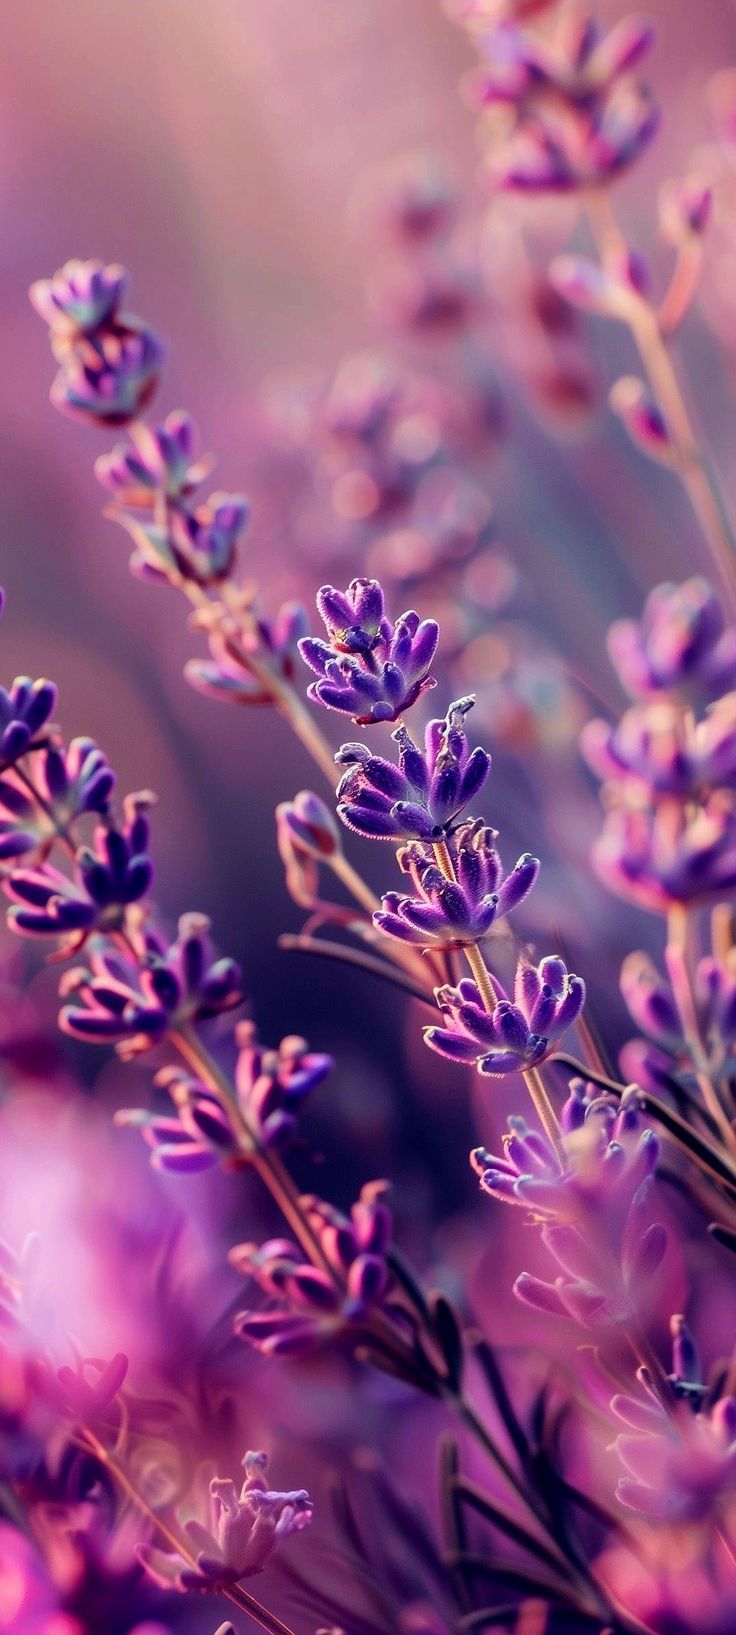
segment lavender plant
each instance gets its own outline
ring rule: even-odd
[[[232,1334],[276,1369],[343,1352],[383,1376],[383,1386],[451,1418],[440,1456],[441,1544],[378,1476],[382,1525],[396,1529],[402,1559],[359,1526],[344,1483],[331,1545],[341,1551],[337,1582],[312,1573],[305,1541],[285,1542],[320,1518],[308,1489],[271,1490],[263,1452],[229,1453],[229,1474],[192,1472],[184,1493],[141,1479],[134,1444],[152,1422],[170,1448],[159,1405],[129,1388],[127,1357],[60,1356],[32,1339],[32,1255],[0,1254],[0,1320],[12,1388],[3,1404],[3,1570],[17,1587],[5,1627],[66,1635],[91,1627],[82,1592],[97,1572],[112,1595],[116,1539],[135,1533],[134,1593],[179,1628],[180,1605],[215,1595],[273,1634],[344,1635],[446,1635],[497,1626],[519,1634],[726,1635],[736,1615],[736,1415],[732,1360],[701,1369],[696,1323],[685,1317],[705,1265],[729,1288],[736,1233],[733,892],[736,886],[734,545],[718,481],[698,446],[669,345],[695,295],[711,198],[694,180],[665,190],[660,216],[676,257],[671,286],[656,304],[647,264],[626,242],[610,209],[610,188],[644,153],[658,128],[656,105],[637,77],[652,31],[636,18],[602,29],[554,0],[455,0],[450,9],[479,51],[480,67],[470,76],[493,193],[576,199],[597,237],[599,261],[566,254],[551,265],[551,287],[567,301],[629,327],[648,379],[620,377],[610,400],[640,449],[681,477],[720,580],[722,596],[700,575],[652,591],[640,619],[615,623],[608,648],[628,702],[621,722],[590,721],[582,736],[583,759],[603,784],[604,822],[592,862],[605,887],[665,923],[661,971],[650,948],[625,957],[620,992],[642,1037],[623,1046],[619,1081],[564,947],[530,917],[544,855],[504,865],[485,799],[502,781],[468,731],[474,696],[447,688],[439,620],[413,608],[393,616],[393,586],[366,572],[316,593],[323,637],[296,603],[267,616],[237,562],[249,506],[240,495],[198,495],[211,470],[187,412],[142,422],[160,374],[164,348],[145,323],[123,311],[124,269],[74,261],[31,290],[59,367],[51,399],[63,412],[129,436],[95,463],[113,517],[133,540],[133,573],[183,593],[210,652],[186,665],[187,680],[212,699],[274,708],[328,780],[330,801],[305,788],[277,805],[277,842],[290,895],[309,916],[303,934],[283,941],[391,981],[429,1014],[422,1040],[457,1069],[474,1068],[492,1120],[504,1091],[512,1108],[497,1150],[472,1150],[490,1238],[509,1214],[527,1229],[505,1240],[513,1257],[523,1245],[535,1268],[514,1267],[513,1292],[535,1329],[521,1369],[503,1366],[469,1300],[426,1289],[401,1252],[385,1179],[367,1180],[349,1209],[295,1183],[290,1166],[307,1102],[331,1071],[331,1057],[291,1034],[271,1049],[243,1015],[244,979],[236,961],[216,954],[205,914],[184,912],[173,935],[152,902],[151,792],[117,798],[115,774],[92,739],[62,740],[53,683],[21,677],[0,693],[0,859],[10,932],[41,941],[63,963],[59,1028],[74,1040],[110,1047],[121,1062],[153,1061],[154,1103],[120,1109],[115,1123],[141,1132],[154,1168],[182,1180],[206,1170],[265,1188],[284,1234],[232,1246],[228,1265],[246,1279],[246,1305],[229,1314]],[[383,516],[413,501],[428,442],[407,438],[397,389],[365,363],[324,407],[324,424],[345,458],[338,494],[347,516]],[[406,262],[388,305],[412,331],[466,330],[482,301],[449,242],[450,198],[431,173],[397,182],[388,219]],[[55,1506],[56,1532],[81,1538],[74,1590],[58,1594],[41,1520]],[[363,838],[392,845],[399,873],[378,897],[342,843],[358,851]],[[299,1621],[288,1624],[248,1582],[266,1570],[281,1608],[280,1557]],[[350,717],[362,738],[333,747],[317,720]],[[681,1545],[705,1624],[682,1588]],[[151,1635],[135,1604],[122,1635]],[[446,538],[439,528],[429,558],[446,568]],[[437,717],[426,720],[425,693],[445,694]],[[330,875],[353,901],[331,900]]]

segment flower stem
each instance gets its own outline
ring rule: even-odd
[[[736,540],[717,481],[699,446],[676,371],[666,343],[660,318],[649,300],[632,291],[625,318],[655,397],[664,417],[674,444],[675,460],[674,467],[684,486],[724,588],[733,604],[736,593]],[[615,219],[608,194],[600,191],[589,197],[588,216],[604,267],[619,258],[625,242]]]
[[[685,1041],[693,1066],[704,1103],[718,1127],[727,1148],[733,1156],[736,1151],[736,1133],[724,1110],[708,1070],[708,1062],[704,1055],[690,973],[689,961],[692,921],[684,905],[673,904],[668,913],[668,940],[665,957],[668,971],[682,1024]]]
[[[567,1159],[560,1126],[556,1113],[538,1068],[532,1067],[524,1072],[524,1079],[536,1112],[546,1136],[553,1148],[563,1171],[567,1166]]]

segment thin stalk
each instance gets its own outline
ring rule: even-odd
[[[680,905],[673,905],[668,912],[668,940],[665,957],[668,971],[683,1027],[685,1042],[692,1061],[704,1103],[718,1127],[727,1148],[733,1155],[736,1151],[736,1133],[725,1112],[710,1075],[703,1050],[690,972],[690,947],[693,923],[687,909]]]
[[[674,364],[669,353],[659,317],[649,300],[632,292],[624,320],[630,330],[654,395],[667,423],[675,448],[675,470],[683,483],[722,582],[732,603],[736,590],[736,541],[718,484],[699,447]],[[619,258],[626,245],[615,219],[608,194],[599,191],[588,198],[588,216],[604,267]]]
[[[567,1159],[560,1126],[556,1113],[538,1068],[533,1067],[524,1072],[523,1077],[544,1132],[555,1152],[562,1169],[567,1167]]]

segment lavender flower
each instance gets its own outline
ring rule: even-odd
[[[197,428],[192,418],[185,411],[173,411],[155,428],[139,422],[130,428],[130,442],[117,444],[110,453],[99,457],[94,464],[98,481],[112,494],[116,507],[133,510],[152,511],[158,498],[180,506],[189,500],[211,470],[211,456],[194,457],[197,438]]]
[[[601,879],[614,891],[655,912],[665,913],[673,904],[703,902],[733,890],[736,883],[736,814],[731,797],[717,792],[694,809],[675,798],[663,799],[653,811],[617,807],[609,812],[591,856]]]
[[[718,1526],[719,1517],[731,1510],[736,1483],[736,1398],[726,1394],[706,1408],[705,1389],[701,1384],[694,1342],[681,1316],[672,1319],[674,1369],[670,1379],[679,1401],[668,1413],[652,1389],[645,1400],[618,1393],[611,1402],[612,1411],[628,1428],[613,1444],[626,1472],[618,1481],[617,1496],[623,1505],[646,1516],[676,1523],[691,1521]]]
[[[403,725],[391,735],[399,747],[399,767],[357,744],[344,744],[336,756],[337,763],[348,768],[337,788],[338,814],[347,827],[369,838],[432,840],[451,832],[455,820],[484,785],[492,764],[490,754],[478,747],[470,753],[463,722],[474,701],[471,696],[452,703],[444,721],[434,720],[426,728],[424,753],[418,749]]]
[[[736,788],[736,697],[730,695],[715,703],[704,720],[693,724],[681,708],[666,699],[631,707],[614,728],[599,720],[588,722],[581,735],[581,749],[588,763],[600,777],[630,784],[632,804],[651,792],[654,796],[671,795],[693,799],[712,788]]]
[[[119,266],[104,267],[98,260],[85,263],[75,261],[66,264],[52,279],[39,281],[31,287],[30,296],[37,311],[49,323],[52,350],[61,367],[50,392],[53,404],[64,413],[95,423],[125,423],[135,418],[152,396],[158,381],[164,351],[153,331],[140,320],[118,310],[125,283],[125,273]]]
[[[236,1333],[266,1354],[302,1355],[311,1351],[350,1325],[358,1325],[385,1294],[390,1280],[385,1258],[392,1233],[391,1213],[384,1200],[388,1183],[377,1181],[363,1186],[358,1202],[352,1206],[350,1218],[316,1197],[302,1197],[301,1206],[319,1247],[324,1269],[305,1261],[295,1244],[285,1239],[270,1240],[262,1245],[244,1244],[232,1249],[229,1257],[235,1268],[253,1279],[276,1306],[274,1310],[262,1312],[244,1311],[235,1318]]]
[[[629,1091],[618,1105],[581,1080],[572,1081],[562,1120],[566,1161],[565,1169],[546,1138],[518,1117],[509,1118],[501,1158],[477,1148],[470,1158],[484,1191],[497,1200],[526,1207],[541,1227],[542,1239],[562,1270],[553,1284],[523,1272],[514,1285],[515,1294],[524,1303],[551,1314],[571,1316],[584,1325],[627,1322],[646,1293],[666,1251],[666,1233],[661,1225],[650,1220],[649,1190],[659,1154],[659,1142],[654,1132],[643,1124],[637,1090]]]
[[[385,616],[383,592],[378,580],[354,579],[344,594],[329,586],[321,588],[316,602],[327,630],[328,641],[306,636],[298,643],[302,659],[321,678],[309,686],[309,696],[329,708],[352,715],[358,725],[397,720],[435,680],[429,674],[439,638],[439,626],[432,620],[421,621],[415,611],[405,611],[393,625]]]
[[[273,704],[273,696],[247,668],[250,655],[280,680],[291,683],[295,675],[298,641],[306,630],[308,622],[305,609],[296,602],[284,602],[274,619],[265,618],[256,611],[253,585],[244,587],[235,600],[229,599],[227,608],[216,602],[199,611],[194,622],[207,633],[211,656],[209,660],[192,659],[185,666],[186,678],[195,689],[218,701],[249,705]]]
[[[243,1153],[288,1147],[296,1132],[299,1111],[305,1098],[323,1081],[333,1064],[329,1055],[310,1053],[305,1040],[292,1035],[284,1039],[276,1051],[258,1045],[252,1023],[241,1023],[237,1030],[239,1053],[236,1071],[236,1105],[231,1107],[201,1081],[193,1079],[176,1067],[166,1067],[157,1076],[156,1083],[166,1088],[175,1106],[176,1117],[167,1117],[138,1108],[120,1110],[114,1117],[117,1125],[139,1127],[150,1149],[154,1167],[180,1173],[199,1173]]]
[[[196,1555],[195,1567],[186,1558],[145,1545],[138,1549],[139,1558],[149,1576],[164,1589],[208,1593],[260,1573],[274,1550],[284,1539],[308,1526],[312,1518],[313,1506],[306,1490],[280,1492],[269,1489],[263,1474],[268,1458],[263,1452],[248,1452],[244,1457],[245,1479],[239,1493],[231,1478],[214,1478],[210,1483],[211,1516],[207,1527],[194,1518],[186,1522],[183,1530]]]
[[[156,582],[189,582],[203,586],[220,583],[232,573],[235,562],[237,542],[247,522],[249,511],[248,502],[241,496],[217,492],[211,495],[206,503],[192,510],[174,506],[168,509],[165,526],[157,521],[147,523],[122,511],[116,517],[132,538],[135,548],[131,561],[131,570],[139,577]]]
[[[528,853],[519,858],[511,873],[504,877],[500,858],[495,846],[496,832],[487,828],[482,819],[466,822],[453,837],[451,854],[456,880],[448,880],[434,859],[431,848],[415,844],[401,848],[396,855],[401,869],[412,881],[415,895],[407,896],[392,892],[383,896],[382,909],[372,916],[375,926],[398,940],[422,944],[441,942],[444,947],[460,947],[483,940],[494,924],[522,902],[532,888],[539,872],[539,861]]]
[[[115,264],[105,266],[100,260],[70,260],[50,279],[41,280],[33,284],[30,291],[30,298],[38,313],[54,333],[93,333],[117,314],[127,283],[127,273],[122,266]]]
[[[126,797],[123,828],[100,824],[95,833],[93,848],[81,847],[75,856],[75,876],[72,881],[46,862],[35,868],[15,868],[3,882],[3,889],[13,904],[7,916],[10,929],[25,935],[61,935],[77,931],[87,934],[93,927],[110,930],[120,929],[124,923],[126,908],[146,895],[151,885],[153,869],[148,853],[149,824],[146,813],[152,797],[147,794]]]
[[[117,1044],[120,1056],[129,1057],[145,1050],[170,1031],[237,1006],[243,999],[241,970],[232,959],[214,959],[208,940],[209,922],[205,916],[192,913],[181,916],[178,937],[169,947],[159,935],[146,931],[139,961],[104,945],[90,949],[90,971],[79,969],[67,972],[60,987],[64,999],[75,1001],[64,1005],[59,1019],[62,1030],[84,1041]]]
[[[658,127],[658,112],[646,90],[636,82],[630,72],[651,44],[652,31],[637,18],[624,19],[605,36],[588,14],[563,21],[552,43],[507,22],[480,38],[482,65],[474,83],[478,103],[511,105],[516,115],[515,127],[491,157],[490,172],[497,186],[522,192],[564,192],[608,182],[632,164],[645,149]]]
[[[47,726],[57,701],[57,690],[54,684],[44,678],[33,681],[27,676],[16,677],[9,690],[0,687],[0,770],[5,770],[19,760],[23,755],[43,742],[43,731]]]
[[[481,1075],[498,1076],[530,1069],[545,1059],[554,1043],[580,1016],[585,1000],[585,985],[581,978],[568,972],[562,960],[548,955],[536,968],[521,961],[517,968],[512,1001],[495,975],[489,978],[496,1002],[491,1013],[486,1009],[476,982],[463,979],[456,988],[446,986],[435,989],[435,998],[445,1017],[445,1026],[424,1029],[425,1043],[436,1052],[455,1062],[473,1063]]]
[[[67,748],[54,743],[36,753],[33,766],[33,782],[40,798],[36,799],[15,776],[12,771],[0,778],[0,860],[9,860],[47,846],[57,836],[64,836],[75,819],[87,813],[105,813],[114,787],[114,774],[103,753],[90,738],[75,738]]]
[[[619,620],[610,629],[608,643],[610,656],[625,689],[636,699],[666,693],[686,703],[707,704],[736,687],[736,628],[726,626],[723,608],[711,587],[703,578],[693,577],[680,586],[665,584],[658,586],[646,600],[641,620]]]
[[[692,1075],[691,1049],[686,1041],[676,1000],[670,982],[660,974],[647,953],[637,952],[628,955],[622,966],[620,984],[628,1011],[646,1037],[626,1043],[619,1057],[626,1077],[639,1081],[655,1092],[676,1089],[679,1079]],[[693,983],[693,999],[704,1068],[707,1073],[717,1077],[730,1070],[736,1051],[736,976],[733,959],[725,963],[707,956],[697,963]]]

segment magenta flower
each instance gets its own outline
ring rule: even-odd
[[[72,739],[68,748],[52,743],[36,754],[33,767],[33,780],[42,800],[37,801],[11,772],[0,777],[0,860],[9,860],[46,846],[58,835],[64,835],[76,818],[91,812],[106,813],[116,779],[103,753],[91,738]]]
[[[236,1031],[240,1050],[235,1074],[236,1102],[231,1107],[208,1086],[175,1067],[161,1069],[155,1082],[168,1090],[177,1116],[169,1117],[138,1108],[120,1110],[114,1117],[117,1125],[139,1127],[151,1151],[151,1160],[155,1168],[180,1173],[201,1173],[238,1154],[284,1148],[295,1138],[301,1104],[330,1072],[333,1062],[329,1055],[309,1052],[306,1041],[293,1035],[283,1039],[276,1051],[257,1044],[253,1023],[241,1023]]]
[[[635,952],[626,957],[621,970],[620,987],[629,1012],[645,1037],[628,1042],[620,1053],[621,1068],[629,1079],[638,1081],[657,1093],[664,1088],[671,1092],[682,1078],[692,1078],[693,1066],[677,1004],[669,980],[661,975],[647,953]],[[693,1000],[705,1070],[715,1078],[730,1072],[736,1051],[736,975],[732,962],[724,963],[708,956],[697,963],[693,983]]]
[[[125,270],[117,266],[104,267],[101,262],[67,262],[53,278],[36,282],[29,293],[34,306],[50,327],[51,346],[60,368],[51,390],[52,403],[64,413],[96,423],[125,423],[137,417],[157,387],[164,349],[152,330],[138,319],[118,311],[126,280]]]
[[[127,509],[148,511],[154,509],[157,498],[179,505],[189,500],[211,470],[211,456],[195,457],[197,430],[194,420],[184,411],[174,411],[159,425],[152,427],[139,422],[130,428],[130,442],[117,444],[110,453],[99,457],[94,464],[98,481],[112,494],[116,505]]]
[[[585,1000],[585,984],[581,978],[568,972],[562,960],[549,955],[536,967],[520,962],[517,968],[513,1001],[493,974],[489,979],[496,999],[493,1011],[487,1011],[475,981],[463,979],[457,987],[445,986],[435,990],[435,999],[445,1018],[444,1026],[424,1028],[425,1044],[451,1061],[474,1064],[478,1072],[489,1077],[527,1070],[543,1061],[556,1041],[580,1016]]]
[[[180,917],[178,938],[168,947],[157,934],[146,932],[139,962],[106,946],[90,949],[90,971],[82,968],[67,972],[60,988],[66,1001],[58,1018],[63,1031],[88,1042],[115,1043],[121,1056],[128,1057],[147,1049],[168,1031],[233,1008],[242,1002],[242,973],[233,959],[214,959],[208,938],[209,922],[204,915],[190,913]]]
[[[478,747],[470,753],[463,722],[474,701],[471,696],[452,703],[444,721],[434,719],[426,728],[424,753],[418,749],[403,725],[391,735],[399,747],[399,767],[358,744],[343,744],[336,757],[338,764],[347,768],[337,788],[338,814],[347,827],[369,838],[430,840],[439,839],[451,831],[456,819],[484,785],[492,764],[490,754]]]
[[[124,824],[118,829],[110,823],[100,824],[95,832],[93,846],[78,849],[74,862],[74,879],[63,875],[49,863],[41,863],[35,868],[14,868],[3,882],[3,889],[13,904],[6,919],[11,930],[30,936],[62,935],[75,931],[89,932],[92,928],[119,929],[125,922],[125,910],[148,893],[153,879],[153,866],[148,853],[149,829],[147,811],[151,796],[137,795],[126,798]]]
[[[581,748],[588,763],[602,779],[624,780],[631,788],[632,801],[650,792],[657,797],[670,794],[692,799],[712,788],[736,788],[736,699],[730,694],[714,704],[703,721],[692,723],[684,717],[682,709],[666,700],[632,706],[613,728],[600,719],[588,722],[581,736]]]
[[[209,1485],[210,1503],[209,1526],[190,1518],[182,1529],[196,1556],[196,1567],[185,1558],[147,1545],[139,1546],[139,1558],[148,1575],[164,1589],[208,1594],[261,1572],[275,1548],[293,1533],[303,1531],[312,1520],[313,1505],[305,1489],[281,1492],[269,1489],[263,1474],[268,1462],[265,1452],[247,1452],[242,1462],[246,1475],[239,1493],[231,1478],[213,1478]]]
[[[514,1285],[514,1293],[524,1303],[551,1314],[572,1317],[583,1326],[627,1322],[647,1293],[664,1255],[667,1241],[664,1227],[651,1219],[650,1188],[660,1149],[655,1132],[644,1125],[636,1090],[628,1093],[618,1105],[581,1080],[571,1081],[570,1095],[562,1115],[565,1167],[544,1136],[528,1128],[523,1118],[510,1117],[500,1158],[477,1148],[470,1158],[484,1191],[497,1200],[526,1207],[541,1227],[542,1239],[561,1270],[553,1283],[523,1272]]]
[[[377,1181],[364,1186],[349,1218],[317,1197],[303,1197],[301,1203],[324,1260],[324,1269],[306,1261],[295,1244],[285,1239],[271,1240],[262,1245],[244,1244],[232,1249],[229,1258],[237,1270],[252,1278],[275,1305],[271,1311],[244,1311],[235,1318],[236,1333],[266,1354],[300,1355],[308,1353],[352,1324],[359,1324],[373,1306],[380,1304],[388,1288],[389,1274],[385,1257],[391,1240],[392,1218],[384,1199],[388,1183]]]
[[[432,620],[421,621],[417,613],[408,610],[392,624],[385,615],[383,590],[377,580],[354,579],[344,594],[327,585],[320,590],[316,601],[327,630],[328,641],[306,636],[298,643],[302,659],[320,678],[309,686],[309,696],[329,708],[351,715],[358,725],[397,720],[434,681],[429,672],[437,647],[440,627]]]

